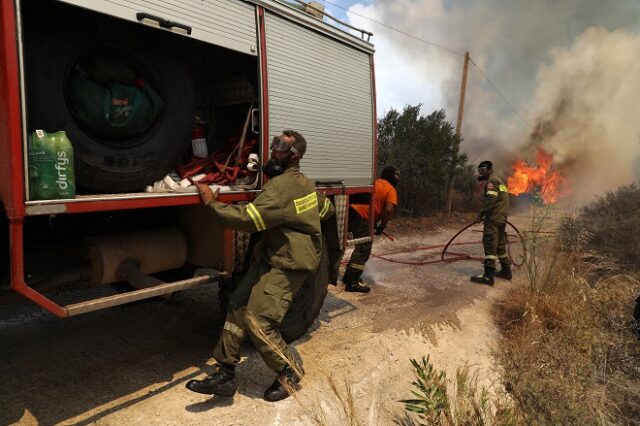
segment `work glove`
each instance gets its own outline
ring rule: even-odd
[[[479,213],[477,219],[478,222],[483,222],[485,218],[485,214],[483,213]]]
[[[378,235],[376,236],[382,235],[383,231],[384,233],[385,226],[381,224],[379,224],[378,226],[377,224],[375,231],[374,230],[374,235]]]

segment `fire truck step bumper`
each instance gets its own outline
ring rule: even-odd
[[[215,282],[217,277],[210,275],[205,275],[165,284],[161,284],[156,286],[132,291],[125,293],[68,305],[66,307],[69,316],[74,316],[111,307],[129,303],[153,297],[160,296],[204,284]],[[217,276],[220,277],[225,274],[221,273]]]

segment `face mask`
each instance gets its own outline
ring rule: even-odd
[[[479,173],[478,177],[477,175],[477,180],[480,181],[486,180],[490,177],[489,176],[488,170],[485,169],[484,173],[480,173],[480,171],[478,171]]]
[[[386,179],[393,187],[397,187],[397,186],[399,182],[398,178],[394,175],[394,176],[389,177]]]
[[[393,187],[397,187],[399,183],[399,172],[396,170],[392,168],[385,168],[382,172],[380,176],[380,178],[388,181]]]
[[[262,171],[267,177],[271,178],[275,177],[284,173],[284,170],[276,160],[272,159],[271,159],[262,167]]]
[[[271,178],[278,176],[284,173],[284,172],[288,166],[290,161],[290,157],[280,162],[274,158],[269,159],[269,160],[262,168],[263,173],[267,176]]]

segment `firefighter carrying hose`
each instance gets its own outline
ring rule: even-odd
[[[483,235],[483,244],[485,256],[484,265],[484,273],[470,278],[472,282],[490,285],[494,285],[494,276],[508,280],[512,279],[511,267],[506,248],[506,225],[509,207],[509,198],[507,188],[503,181],[493,174],[492,161],[482,161],[478,166],[478,181],[484,181],[484,205],[478,216],[478,221],[483,221],[484,226]],[[500,260],[501,270],[496,274],[496,259]]]
[[[289,349],[280,333],[280,326],[296,293],[309,276],[314,274],[319,265],[322,249],[321,221],[331,216],[335,211],[329,199],[316,191],[314,186],[300,171],[299,162],[306,150],[306,140],[297,131],[285,130],[282,135],[275,137],[271,144],[271,158],[262,170],[270,179],[253,202],[245,205],[229,205],[216,201],[217,195],[207,185],[199,184],[198,188],[203,203],[211,208],[214,217],[222,226],[252,233],[260,232],[262,236],[255,248],[251,266],[230,297],[227,316],[222,333],[213,353],[218,365],[217,372],[202,380],[190,380],[185,386],[194,392],[229,397],[236,394],[235,367],[240,361],[240,347],[245,338],[250,338],[265,363],[277,373],[276,381],[264,392],[264,399],[271,402],[283,399],[297,389],[303,371],[293,360]]]

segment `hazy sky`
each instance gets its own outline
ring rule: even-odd
[[[456,121],[463,57],[432,46],[388,29],[358,15],[363,15],[459,53],[469,51],[473,60],[485,73],[518,113],[513,112],[475,67],[470,66],[463,129],[463,148],[473,160],[492,156],[507,162],[512,156],[533,155],[537,145],[550,151],[575,179],[584,179],[590,165],[609,161],[615,172],[600,178],[585,196],[640,177],[640,53],[640,0],[373,0],[367,1],[329,0],[349,12],[324,2],[327,12],[374,33],[378,113],[382,115],[392,108],[401,110],[407,104],[423,104],[424,115],[443,107],[452,123]],[[533,130],[545,128],[544,137]],[[590,178],[599,176],[590,170]]]

